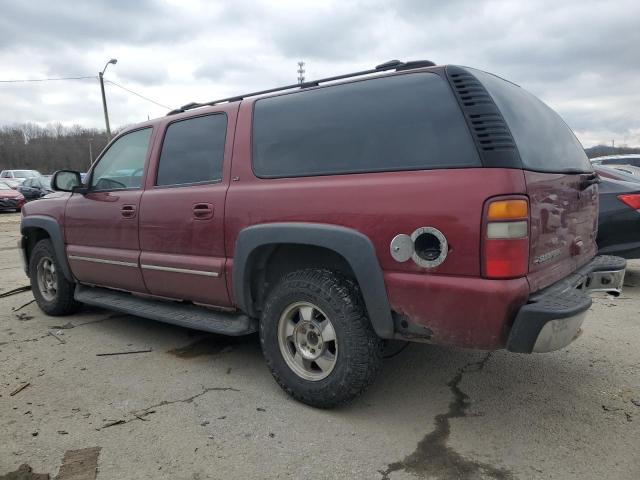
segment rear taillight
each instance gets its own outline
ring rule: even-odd
[[[485,211],[483,238],[483,273],[485,277],[497,279],[512,278],[524,276],[528,272],[529,249],[529,204],[525,198],[509,199],[492,199],[487,205]]]
[[[636,210],[640,210],[640,194],[624,194],[616,196],[617,198],[631,208]]]

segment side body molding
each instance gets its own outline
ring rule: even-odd
[[[382,272],[372,243],[366,236],[355,230],[339,226],[311,223],[270,223],[248,227],[240,231],[236,242],[232,277],[234,296],[239,307],[251,316],[258,316],[253,307],[250,273],[252,265],[252,255],[260,246],[288,243],[323,247],[334,251],[343,257],[352,268],[360,287],[370,320],[377,334],[382,338],[393,338],[393,323]]]
[[[45,230],[48,234],[52,242],[58,260],[65,278],[71,282],[75,281],[70,269],[65,249],[64,237],[61,227],[55,219],[51,217],[39,215],[30,215],[22,219],[21,224],[21,232],[23,236],[21,246],[26,255],[26,246],[24,243],[24,237],[27,233],[26,230],[30,228],[37,228]],[[26,268],[28,271],[28,258]]]

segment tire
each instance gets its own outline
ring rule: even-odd
[[[57,316],[69,315],[78,311],[81,305],[74,298],[75,283],[69,281],[64,277],[59,261],[56,257],[52,242],[48,239],[43,239],[38,242],[31,253],[29,264],[30,281],[33,294],[38,305],[42,311],[48,315]]]
[[[339,273],[321,269],[307,269],[289,273],[273,288],[266,300],[260,325],[260,337],[263,354],[275,380],[286,392],[299,401],[318,408],[331,408],[351,401],[365,390],[374,380],[380,369],[382,362],[383,341],[376,335],[367,316],[357,285]]]

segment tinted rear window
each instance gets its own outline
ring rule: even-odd
[[[546,172],[586,172],[592,170],[590,162],[582,146],[573,133],[559,115],[536,97],[520,87],[491,74],[473,69],[469,69],[482,83],[492,97],[508,125],[516,144],[525,169]]]
[[[480,161],[459,108],[449,86],[438,75],[427,73],[415,73],[403,75],[373,79],[258,100],[255,105],[253,128],[253,169],[258,177],[291,177],[348,173],[480,166]]]

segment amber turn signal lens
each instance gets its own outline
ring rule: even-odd
[[[487,220],[498,220],[519,219],[528,217],[528,204],[526,200],[517,199],[519,200],[503,200],[490,203],[487,214]]]

